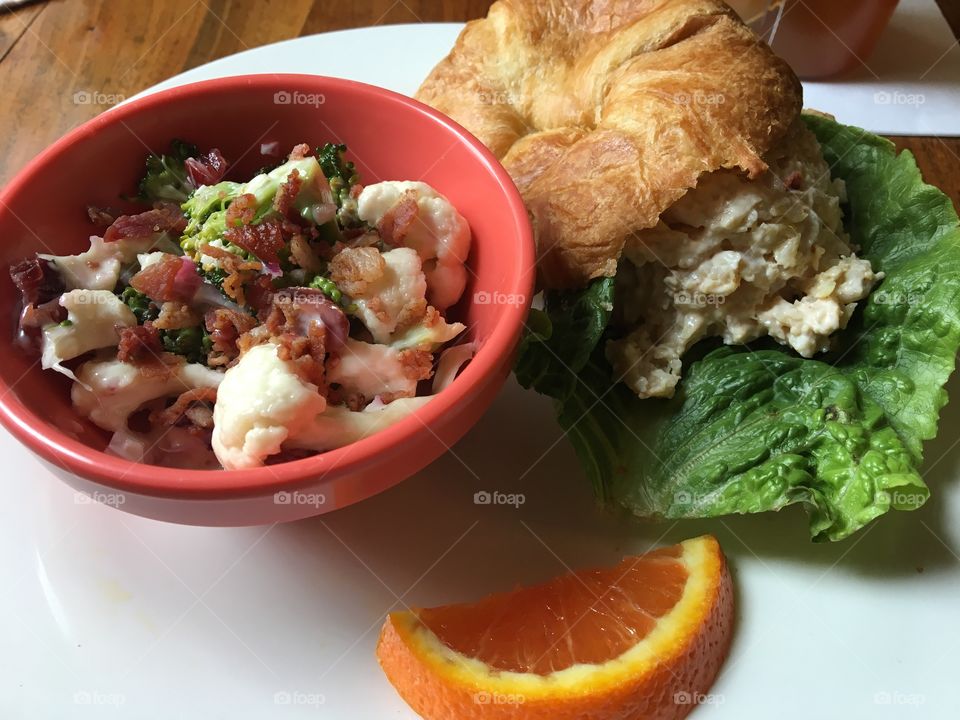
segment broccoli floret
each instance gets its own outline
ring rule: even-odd
[[[350,188],[359,182],[360,178],[356,171],[354,163],[345,160],[344,155],[347,150],[347,146],[343,144],[329,144],[317,149],[317,153],[321,167],[330,184],[337,207],[337,218],[340,227],[352,228],[362,226],[363,222],[359,219],[356,199],[350,196]]]
[[[297,170],[302,181],[302,187],[293,205],[305,219],[310,219],[313,206],[322,200],[317,191],[316,177],[322,172],[316,157],[310,156],[305,158],[287,161],[270,172],[256,176],[243,186],[239,192],[253,195],[256,199],[256,212],[254,222],[258,221],[272,210],[274,199],[281,185],[285,183],[293,170]]]
[[[199,265],[197,267],[198,273],[204,281],[212,285],[217,288],[222,296],[228,300],[234,301],[234,298],[230,297],[223,288],[223,284],[228,274],[222,269],[218,267],[212,267],[206,270]]]
[[[149,202],[161,201],[185,202],[194,189],[184,165],[187,158],[198,156],[198,148],[193,145],[176,139],[171,142],[169,155],[149,155],[146,160],[146,173],[139,183],[139,199]]]
[[[180,244],[185,253],[195,259],[199,248],[204,245],[222,238],[227,229],[226,220],[226,210],[218,210],[211,213],[202,224],[191,233],[186,233],[181,239]]]
[[[182,356],[190,363],[205,363],[208,354],[212,346],[212,342],[208,333],[200,326],[171,330],[164,330],[160,332],[161,341],[165,351]]]
[[[127,286],[120,295],[120,300],[131,309],[139,324],[149,321],[155,320],[159,314],[159,308],[144,294],[131,287]]]
[[[201,186],[180,206],[189,219],[184,235],[194,235],[208,218],[215,212],[224,211],[231,201],[240,194],[242,184],[229,181],[225,181],[209,186]]]
[[[320,290],[335,303],[340,303],[343,296],[341,291],[333,280],[322,275],[318,275],[313,278],[309,284],[310,289],[311,288]]]
[[[334,194],[335,201],[340,208],[343,204],[344,200],[349,194],[350,187],[358,182],[359,178],[353,162],[345,160],[344,155],[347,150],[347,146],[343,144],[334,144],[328,143],[317,149],[317,156],[322,170],[329,182]]]
[[[222,287],[227,275],[225,271],[219,267],[215,267],[208,269],[204,269],[198,266],[198,272],[203,280],[215,286],[222,291]]]
[[[303,185],[293,204],[297,212],[306,220],[313,222],[315,206],[323,202],[316,179],[323,173],[316,157],[309,157],[287,161],[269,172],[258,175],[245,184],[224,182],[214,186],[200,188],[182,207],[191,218],[180,245],[188,255],[195,258],[198,248],[204,244],[222,238],[227,229],[226,220],[226,208],[232,200],[241,195],[248,194],[255,198],[253,224],[257,223],[272,213],[275,196],[294,170],[298,172]],[[335,222],[331,221],[320,227],[321,233],[331,244],[343,239]]]

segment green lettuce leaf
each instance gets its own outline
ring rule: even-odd
[[[613,305],[614,284],[612,278],[604,278],[592,283],[585,291],[573,293],[546,293],[544,311],[532,310],[527,323],[527,330],[522,341],[514,371],[519,382],[525,387],[534,387],[538,392],[559,399],[567,397],[574,389],[578,374],[587,364],[607,326]]]
[[[847,184],[846,226],[862,254],[886,275],[840,336],[836,352],[808,360],[770,342],[747,348],[704,343],[693,350],[674,399],[640,401],[624,385],[615,383],[603,354],[603,333],[608,321],[612,281],[600,279],[581,292],[549,294],[535,332],[527,333],[518,359],[517,376],[522,384],[555,398],[557,414],[600,498],[647,517],[698,518],[778,510],[796,502],[806,507],[814,540],[841,540],[890,509],[911,510],[921,506],[930,494],[919,473],[923,442],[936,436],[939,411],[946,404],[945,382],[953,370],[960,339],[960,227],[951,202],[942,192],[923,182],[911,153],[897,154],[890,141],[821,117],[804,118],[821,143],[828,165]]]

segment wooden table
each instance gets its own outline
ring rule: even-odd
[[[0,13],[0,187],[31,158],[67,130],[103,111],[114,99],[126,97],[182,71],[235,52],[287,38],[345,28],[391,23],[462,21],[485,15],[491,0],[228,0],[51,0]],[[943,189],[960,206],[960,139],[896,138],[897,144],[914,152],[927,180]],[[960,32],[960,1],[938,0],[956,33]],[[106,104],[84,102],[91,97]]]

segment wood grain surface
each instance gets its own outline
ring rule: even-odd
[[[48,0],[0,12],[0,89],[0,186],[4,185],[25,163],[62,134],[115,103],[177,73],[230,54],[275,41],[332,30],[390,23],[463,21],[485,15],[491,0],[162,0]],[[897,144],[914,152],[927,180],[941,187],[960,206],[960,140],[953,138],[910,138],[895,138]],[[955,33],[960,33],[960,0],[938,0]]]

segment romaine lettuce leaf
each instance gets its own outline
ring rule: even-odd
[[[601,498],[644,516],[698,518],[776,510],[797,502],[806,507],[814,540],[840,540],[891,509],[910,510],[920,506],[930,494],[919,473],[923,441],[935,437],[939,412],[947,400],[943,386],[954,367],[960,339],[960,227],[949,198],[923,181],[910,152],[897,155],[890,141],[824,118],[806,117],[834,174],[847,182],[846,226],[855,244],[886,276],[839,337],[835,352],[808,360],[770,342],[743,349],[704,343],[694,349],[674,399],[640,401],[623,384],[615,384],[603,353],[603,333],[608,321],[612,280],[597,280],[584,291],[547,294],[545,310],[523,342],[516,370],[520,382],[554,398],[559,419]]]

